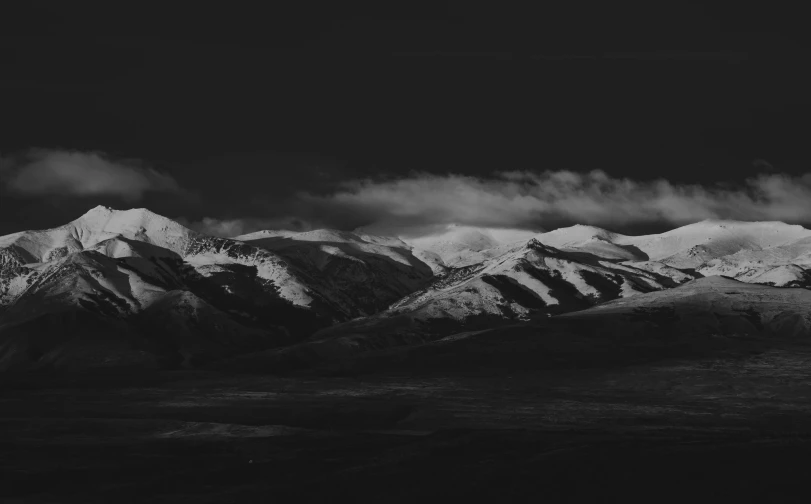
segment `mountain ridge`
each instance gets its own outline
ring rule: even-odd
[[[654,235],[628,236],[592,226],[579,225],[543,233],[522,230],[451,226],[423,237],[402,238],[370,234],[362,230],[258,231],[230,239],[203,235],[144,208],[125,210],[97,206],[68,224],[46,230],[24,231],[0,237],[0,363],[67,365],[82,353],[103,355],[104,339],[92,325],[113,328],[124,336],[108,340],[118,354],[142,362],[150,354],[158,361],[188,367],[233,355],[294,345],[303,340],[356,342],[359,348],[420,344],[458,332],[543,319],[643,299],[713,275],[725,275],[738,281],[783,287],[811,287],[811,229],[785,223],[706,220]]]

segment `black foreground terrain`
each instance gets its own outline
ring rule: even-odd
[[[674,502],[715,500],[805,502],[806,463],[811,453],[811,347],[788,344],[774,344],[699,358],[672,359],[609,369],[562,369],[543,371],[475,371],[367,374],[350,377],[309,375],[271,376],[218,374],[211,372],[157,372],[138,375],[2,375],[0,385],[0,503],[104,502],[187,503],[271,502],[399,502],[497,499],[501,502],[592,502],[606,500]]]

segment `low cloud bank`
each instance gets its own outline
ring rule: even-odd
[[[305,207],[327,218],[331,215],[352,216],[339,225],[367,225],[380,232],[387,230],[401,234],[450,223],[477,226],[535,229],[580,223],[620,230],[627,227],[655,224],[678,226],[706,219],[769,220],[804,223],[811,222],[811,173],[798,176],[774,173],[765,173],[738,183],[721,182],[709,185],[675,184],[665,180],[641,181],[613,177],[602,171],[583,173],[569,171],[521,172],[500,172],[488,179],[461,175],[414,174],[408,177],[385,181],[359,180],[346,183],[336,192],[327,196],[299,195]]]
[[[176,181],[169,175],[146,166],[140,160],[113,160],[104,154],[97,152],[80,152],[45,149],[33,149],[20,156],[0,158],[0,180],[7,190],[18,194],[36,196],[117,196],[128,202],[140,200],[147,191],[178,192],[180,188]]]
[[[230,219],[220,219],[209,217],[205,217],[200,220],[190,220],[184,217],[174,219],[181,224],[197,232],[213,236],[229,238],[262,230],[277,230],[306,231],[314,229],[309,223],[296,218],[288,217],[266,219],[258,218]]]

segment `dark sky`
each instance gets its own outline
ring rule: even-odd
[[[317,2],[286,10],[193,7],[147,9],[136,3],[79,11],[72,7],[32,7],[4,15],[0,29],[0,154],[5,157],[5,187],[0,188],[0,233],[61,224],[100,203],[120,208],[143,206],[172,217],[270,220],[302,213],[311,220],[344,227],[361,224],[364,218],[293,201],[298,190],[329,196],[341,182],[362,178],[407,177],[412,170],[439,175],[453,173],[485,178],[498,171],[602,170],[614,177],[643,181],[661,177],[675,184],[736,182],[767,170],[798,176],[809,170],[810,44],[800,11],[709,9],[696,2],[647,2],[653,6],[539,7],[547,2],[506,3],[461,2],[402,3],[403,7],[331,7]],[[103,153],[107,160],[134,160],[174,179],[182,191],[148,191],[123,202],[119,194],[60,194],[14,189],[9,182],[32,149]]]

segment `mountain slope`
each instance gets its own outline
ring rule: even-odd
[[[447,371],[455,369],[477,370],[498,368],[511,370],[624,366],[670,358],[703,358],[718,352],[745,352],[752,348],[761,348],[782,341],[808,342],[811,335],[811,291],[804,289],[780,288],[746,283],[722,277],[708,277],[694,280],[674,288],[612,301],[585,310],[503,326],[465,331],[437,339],[396,337],[385,331],[347,335],[311,341],[274,351],[243,355],[230,362],[230,366],[260,370],[292,370],[313,367],[344,373],[424,369]]]
[[[576,226],[541,234],[523,246],[500,249],[496,247],[477,252],[476,258],[491,256],[482,262],[450,270],[428,287],[407,296],[379,315],[334,326],[316,333],[310,342],[300,345],[307,353],[345,355],[400,346],[419,345],[455,332],[479,330],[508,322],[537,320],[539,316],[581,311],[592,306],[618,298],[643,301],[667,295],[670,289],[705,275],[732,274],[743,282],[780,286],[809,286],[809,274],[801,264],[808,259],[809,229],[778,223],[754,223],[723,221],[704,221],[662,234],[637,237],[627,236],[588,226]],[[733,310],[724,323],[732,324],[751,315]],[[699,320],[708,327],[717,327],[697,314],[690,320]],[[697,331],[690,324],[672,326],[687,331]],[[793,289],[779,292],[801,298],[804,292],[792,293]],[[712,284],[697,282],[698,286],[706,292]],[[806,326],[799,322],[796,331],[803,332]],[[278,354],[286,354],[297,350],[287,349]],[[482,241],[481,248],[493,243]],[[793,313],[797,310],[782,306]],[[645,325],[646,330],[658,330]]]
[[[619,299],[584,311],[562,315],[561,320],[600,321],[593,326],[599,332],[607,334],[621,326],[634,333],[642,334],[656,326],[659,336],[666,334],[673,337],[689,333],[739,335],[767,335],[786,338],[806,337],[811,335],[811,290],[795,288],[779,288],[742,282],[721,276],[713,276],[696,280],[670,290],[657,292],[635,299]]]
[[[272,246],[255,247],[246,242],[213,237],[196,233],[169,219],[143,209],[120,211],[98,206],[72,222],[51,230],[31,231],[0,237],[0,369],[52,366],[69,369],[75,363],[100,365],[107,350],[113,355],[137,355],[162,365],[192,365],[238,353],[291,343],[326,325],[376,311],[418,287],[433,275],[428,267],[412,256],[404,244],[383,238],[341,237],[336,233],[320,236],[311,233],[308,240],[285,240]]]
[[[38,271],[43,271],[54,261],[72,254],[92,249],[111,257],[120,258],[170,261],[187,276],[209,279],[211,284],[221,284],[228,277],[251,275],[271,297],[279,298],[297,308],[312,311],[328,323],[367,314],[421,286],[431,277],[431,272],[400,243],[396,246],[382,244],[352,235],[348,241],[337,232],[324,230],[299,236],[294,239],[282,237],[242,237],[240,241],[207,236],[192,231],[171,220],[144,209],[118,211],[103,207],[96,207],[69,224],[48,230],[17,233],[0,238],[0,298],[7,304],[24,289]],[[341,283],[364,282],[373,276],[381,287],[374,293],[375,301],[361,300]],[[256,296],[248,296],[245,301],[254,302]],[[315,244],[310,248],[293,245]],[[143,260],[139,266],[148,266]]]
[[[406,297],[392,305],[390,309],[375,316],[355,320],[318,331],[302,348],[323,348],[340,353],[348,353],[423,343],[460,331],[481,329],[512,322],[530,320],[587,308],[618,297],[629,297],[672,287],[696,277],[679,271],[668,275],[661,273],[673,268],[660,264],[657,273],[605,260],[583,252],[565,252],[545,245],[534,239],[484,263],[453,270],[429,286]],[[281,350],[281,355],[296,350]]]
[[[264,296],[248,296],[241,299],[247,307],[262,308],[267,298],[277,299],[289,305],[291,310],[306,310],[317,304],[317,315],[325,318],[329,321],[346,317],[337,306],[331,306],[296,277],[296,272],[279,256],[234,241],[202,235],[187,229],[175,222],[144,209],[118,211],[103,207],[96,207],[71,223],[50,230],[22,232],[0,238],[0,247],[12,260],[7,260],[3,275],[8,276],[6,272],[17,269],[17,277],[24,277],[25,287],[19,287],[21,280],[5,280],[0,287],[0,294],[6,306],[44,275],[62,259],[91,250],[127,263],[136,269],[147,268],[140,272],[146,276],[167,275],[189,287],[191,283],[208,295],[219,296],[218,274],[224,271],[250,275],[250,282],[258,285]]]
[[[657,235],[631,237],[584,225],[564,228],[529,239],[530,232],[454,226],[434,235],[404,240],[356,231],[317,230],[308,232],[266,231],[225,239],[200,234],[145,209],[120,211],[98,206],[72,222],[50,230],[20,232],[0,238],[0,369],[47,367],[66,369],[90,365],[191,366],[257,350],[271,355],[344,354],[421,344],[463,331],[483,330],[496,326],[585,320],[564,313],[610,313],[618,307],[685,298],[683,284],[694,286],[700,299],[713,298],[684,320],[699,321],[698,325],[676,322],[667,331],[741,330],[762,327],[775,334],[804,334],[807,328],[798,308],[776,294],[749,294],[748,287],[722,287],[741,292],[735,304],[718,297],[717,280],[692,281],[704,275],[728,275],[751,284],[811,287],[811,230],[779,223],[705,221]],[[655,325],[610,325],[624,316],[606,321],[605,328],[658,331]],[[765,299],[758,323],[753,314],[738,301]],[[786,299],[801,299],[806,289],[782,289]],[[751,285],[754,293],[766,287]],[[778,316],[779,309],[794,315]]]
[[[278,231],[265,231],[239,236],[234,239],[277,254],[289,261],[301,271],[309,273],[308,282],[312,287],[318,289],[334,303],[343,307],[353,316],[368,315],[381,311],[400,298],[426,285],[434,277],[431,268],[414,256],[408,245],[398,239],[322,229],[301,233]]]
[[[722,277],[709,277],[695,280],[673,289],[617,300],[586,310],[554,317],[550,319],[500,328],[454,335],[435,342],[413,347],[401,347],[345,359],[337,359],[328,366],[346,372],[406,369],[460,369],[479,370],[488,368],[517,369],[594,368],[610,368],[668,359],[705,359],[713,355],[735,356],[746,355],[780,344],[808,344],[811,330],[811,292],[805,289],[789,289],[749,284]]]
[[[154,366],[159,364],[189,366],[205,360],[292,342],[283,331],[270,327],[263,329],[247,327],[187,290],[179,271],[169,263],[144,261],[143,257],[112,258],[90,248],[47,263],[27,288],[4,311],[0,320],[0,370],[19,368],[78,369],[84,366],[119,366],[126,360]],[[193,325],[194,331],[180,330]],[[122,247],[114,246],[121,253]]]

